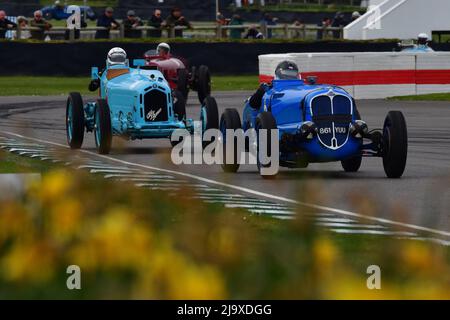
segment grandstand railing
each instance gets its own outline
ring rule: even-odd
[[[288,24],[266,25],[249,24],[239,25],[222,25],[212,24],[210,25],[195,25],[191,28],[178,26],[174,27],[157,28],[149,26],[141,26],[131,30],[141,31],[141,38],[148,38],[147,31],[160,30],[163,32],[162,37],[175,38],[175,30],[183,30],[185,37],[198,39],[205,38],[229,38],[228,31],[235,29],[242,30],[242,36],[251,28],[255,28],[267,39],[272,30],[272,38],[277,39],[300,39],[315,38],[318,31],[322,31],[323,38],[332,38],[333,33],[338,33],[341,39],[343,35],[343,28],[331,27],[325,27],[306,25],[297,26]],[[75,29],[69,29],[65,27],[54,27],[49,30],[43,31],[45,37],[60,39],[68,36],[68,41],[76,41],[76,33]],[[103,30],[108,30],[108,28],[102,27],[85,27],[80,30],[80,40],[94,39],[96,31]],[[8,31],[16,31],[9,34],[12,39],[22,39],[25,31],[39,31],[42,29],[35,27],[26,27],[22,28],[19,26]],[[120,28],[116,30],[110,30],[109,39],[125,38],[125,30],[122,23]]]

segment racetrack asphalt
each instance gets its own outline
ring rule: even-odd
[[[110,157],[138,164],[184,172],[256,191],[266,195],[282,197],[329,207],[450,232],[450,102],[413,102],[378,100],[362,100],[357,102],[360,113],[371,129],[382,127],[385,116],[389,110],[401,110],[404,114],[408,125],[409,149],[406,171],[402,179],[386,179],[380,158],[365,158],[359,172],[355,173],[345,173],[339,163],[311,164],[307,169],[281,169],[276,179],[267,180],[260,178],[255,165],[242,166],[237,174],[225,174],[219,165],[173,165],[170,159],[171,146],[167,139],[135,141],[114,140]],[[65,118],[65,97],[0,97],[0,135],[10,132],[66,145]],[[249,96],[251,92],[216,92],[212,94],[217,100],[220,114],[225,108],[237,108],[241,114],[244,99]],[[192,93],[188,101],[187,116],[195,120],[199,118],[199,102]],[[83,149],[95,151],[93,134],[86,134]]]

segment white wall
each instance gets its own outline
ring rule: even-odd
[[[450,30],[450,0],[385,0],[355,21],[344,28],[344,38],[348,39],[359,40],[387,38],[392,38],[407,39],[416,38],[418,34],[424,32],[430,35],[433,30]],[[381,0],[375,0],[377,3]]]

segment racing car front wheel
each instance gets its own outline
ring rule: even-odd
[[[198,68],[197,81],[197,90],[198,96],[200,103],[203,103],[205,98],[211,94],[211,79],[210,72],[208,67],[204,65],[202,65]]]
[[[110,113],[109,107],[105,99],[98,99],[96,105],[94,119],[94,131],[95,141],[98,153],[103,154],[107,154],[110,152],[112,140],[112,133]]]
[[[183,94],[179,90],[175,90],[173,93],[174,100],[173,106],[174,112],[176,116],[178,121],[182,121],[186,119],[186,101]],[[182,138],[181,138],[177,141],[178,140],[173,140],[170,137],[170,141],[172,146],[173,147],[179,144],[182,140]]]
[[[258,169],[260,173],[263,178],[272,178],[279,172],[277,167],[273,172],[265,173],[263,168],[269,168],[272,164],[271,162],[264,164],[260,162],[260,157],[264,155],[259,153],[264,153],[261,149],[260,143],[262,142],[265,143],[266,155],[270,160],[271,156],[271,148],[272,150],[271,142],[271,138],[273,131],[277,129],[276,121],[272,113],[268,112],[262,112],[257,116],[255,126],[256,131],[257,135],[257,163]],[[261,141],[260,134],[260,129],[267,130],[266,138],[265,141]]]
[[[216,100],[213,97],[209,96],[205,98],[201,108],[200,120],[202,125],[202,134],[209,129],[219,129],[219,123],[218,108]],[[203,148],[204,148],[213,141],[207,142],[203,141]]]
[[[383,158],[383,167],[388,178],[400,178],[404,172],[406,164],[408,143],[406,122],[403,115],[400,111],[389,111],[384,122],[383,133],[383,148],[382,152]]]
[[[66,129],[68,145],[69,145],[71,149],[77,149],[81,148],[83,142],[84,136],[84,107],[81,95],[77,92],[70,93],[67,101],[66,110]]]
[[[342,166],[345,172],[357,172],[359,169],[361,165],[362,160],[362,156],[360,155],[358,156],[357,156],[344,160],[341,161]]]
[[[220,121],[220,130],[222,135],[223,147],[223,159],[222,167],[223,171],[228,172],[235,173],[238,169],[240,164],[239,157],[242,151],[238,149],[238,139],[234,135],[234,150],[230,150],[232,153],[232,157],[227,156],[227,140],[227,130],[233,130],[234,133],[236,129],[241,129],[241,122],[239,114],[237,110],[233,109],[227,108],[222,115]],[[227,159],[231,157],[233,159]]]

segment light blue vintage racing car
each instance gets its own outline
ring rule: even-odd
[[[74,92],[70,93],[67,101],[66,116],[66,128],[68,145],[73,149],[81,148],[84,137],[84,132],[93,132],[97,149],[100,154],[106,154],[110,152],[113,135],[120,136],[129,139],[160,138],[170,138],[175,129],[185,129],[191,133],[194,131],[194,121],[186,118],[186,103],[182,94],[177,91],[172,91],[162,73],[158,70],[146,69],[144,60],[134,60],[134,68],[129,67],[128,59],[122,63],[113,63],[108,60],[105,70],[99,73],[97,68],[92,68],[92,80],[89,86],[91,91],[99,90],[99,98],[95,101],[84,104],[80,93]],[[213,97],[208,96],[202,105],[200,118],[203,129],[218,128],[218,113],[216,101]],[[177,143],[171,141],[173,145]]]
[[[298,78],[299,72],[295,63],[287,61],[278,64],[275,80],[270,84],[263,84],[246,102],[241,120],[236,109],[226,109],[220,120],[220,128],[224,136],[227,129],[255,130],[258,137],[261,129],[272,131],[278,129],[279,145],[279,165],[291,168],[306,167],[308,163],[340,161],[345,172],[356,172],[360,168],[362,157],[381,157],[386,175],[391,178],[401,177],[405,169],[407,154],[407,133],[406,124],[403,114],[398,111],[390,111],[386,116],[383,128],[370,131],[357,110],[355,101],[349,93],[337,86],[315,83],[316,79],[312,77],[304,81]],[[225,172],[236,172],[240,165],[235,161],[226,161],[222,166]],[[258,158],[257,164],[262,176],[259,150],[260,139],[256,139]],[[270,139],[266,143],[270,151]],[[224,151],[227,142],[224,138]]]

